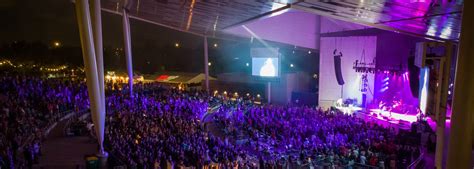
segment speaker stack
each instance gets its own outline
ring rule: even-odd
[[[337,81],[339,85],[344,85],[345,82],[344,82],[342,74],[341,65],[342,54],[340,51],[338,56],[337,54],[336,56],[336,49],[334,52],[335,56],[334,54],[334,61],[335,73]]]

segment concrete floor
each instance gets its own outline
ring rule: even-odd
[[[57,126],[52,130],[50,134],[45,141],[42,146],[42,151],[43,155],[40,157],[39,164],[35,165],[34,168],[53,169],[68,169],[85,168],[85,163],[84,156],[90,154],[96,153],[97,145],[95,142],[88,137],[84,136],[79,136],[73,137],[65,136],[63,131],[67,120],[59,122]]]

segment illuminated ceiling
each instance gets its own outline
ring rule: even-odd
[[[326,1],[316,0],[302,0],[298,1],[294,0],[128,0],[125,6],[129,11],[131,17],[140,20],[174,29],[202,36],[216,36],[216,34],[222,34],[221,30],[230,27],[240,25],[263,18],[275,16],[279,13],[285,12],[289,9],[294,9],[327,17],[346,21],[391,31],[403,33],[416,36],[440,40],[458,40],[460,31],[462,7],[463,0],[433,0],[438,3],[432,3],[432,0],[330,0]],[[123,4],[123,0],[102,0],[102,6],[103,10],[112,13],[121,14]]]
[[[306,0],[304,2],[300,2],[293,6],[294,8],[333,18],[361,24],[377,28],[419,36],[429,37],[435,39],[442,39],[457,40],[459,37],[461,21],[462,6],[463,0],[372,0],[334,0],[330,1]],[[438,3],[431,3],[436,1]]]

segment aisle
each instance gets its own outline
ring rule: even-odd
[[[35,165],[34,168],[55,169],[75,169],[79,166],[81,168],[85,168],[84,155],[88,154],[92,154],[96,152],[97,144],[91,141],[88,137],[84,136],[72,137],[65,136],[63,132],[66,124],[67,120],[62,121],[58,123],[58,124],[51,132],[43,144],[42,149],[43,155],[40,157],[39,164]]]

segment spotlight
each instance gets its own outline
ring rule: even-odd
[[[216,43],[215,42],[213,46],[216,48],[218,47],[218,44]]]
[[[213,64],[210,62],[208,62],[208,66],[211,66]]]
[[[176,42],[175,45],[176,48],[180,47],[180,44]]]
[[[249,63],[246,63],[247,68],[249,65]]]
[[[295,66],[293,64],[289,64],[291,65],[289,66],[293,68]]]

